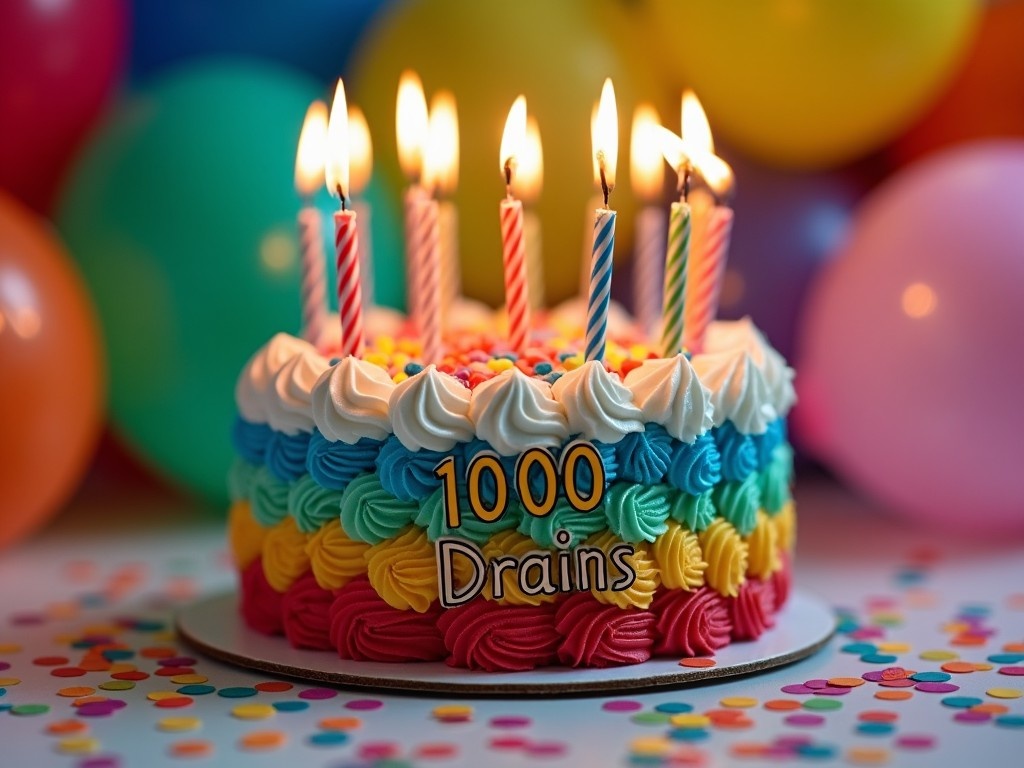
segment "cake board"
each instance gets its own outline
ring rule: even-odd
[[[180,611],[175,621],[180,636],[200,653],[231,664],[276,675],[352,688],[469,695],[533,695],[537,694],[616,693],[680,685],[759,672],[801,660],[821,649],[834,634],[836,625],[832,610],[821,599],[797,590],[776,617],[776,626],[755,641],[732,643],[715,654],[715,666],[703,668],[681,667],[678,658],[655,659],[642,664],[602,669],[573,669],[554,666],[516,673],[486,673],[452,668],[442,663],[393,664],[339,659],[333,652],[294,649],[284,637],[269,637],[248,628],[240,615],[235,592],[206,596]]]

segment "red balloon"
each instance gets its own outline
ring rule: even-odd
[[[1014,0],[988,4],[973,45],[962,67],[938,101],[890,150],[890,155],[900,166],[922,156],[955,144],[981,139],[1024,137],[1024,46],[1021,39],[1024,34],[1024,0]]]
[[[0,193],[0,436],[0,549],[38,527],[65,502],[77,485],[89,463],[100,431],[103,394],[103,364],[96,317],[85,287],[62,245],[41,219],[7,195]]]
[[[0,8],[0,184],[38,211],[48,210],[60,178],[79,143],[98,115],[117,81],[126,59],[128,21],[127,0],[3,0]]]

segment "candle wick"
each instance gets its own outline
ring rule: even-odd
[[[336,187],[336,190],[339,197],[342,211],[346,211],[346,198],[342,187],[339,183]]]
[[[683,167],[679,176],[681,197],[682,201],[687,201],[691,190],[691,185],[693,169],[689,162],[686,162]]]
[[[607,209],[609,202],[610,189],[607,181],[604,162],[602,161],[599,165],[600,180],[603,194],[604,206]]]
[[[506,182],[506,192],[508,200],[514,197],[513,196],[511,188],[512,172],[512,158],[510,157],[505,160],[504,167],[504,171]]]

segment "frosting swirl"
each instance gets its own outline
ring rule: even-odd
[[[293,358],[303,352],[316,352],[308,342],[285,333],[277,333],[249,359],[238,378],[235,391],[236,402],[242,418],[253,423],[267,423],[269,419],[269,411],[274,379],[283,366]]]
[[[747,540],[749,553],[748,566],[748,574],[758,579],[766,579],[781,567],[778,546],[778,531],[763,511],[758,511],[754,528]]]
[[[547,562],[550,553],[539,549],[533,540],[513,530],[508,530],[496,534],[483,546],[482,553],[488,563],[496,558],[503,556],[511,556],[520,561],[527,555],[533,553],[543,555]],[[541,593],[530,595],[520,589],[517,576],[517,569],[506,569],[501,572],[501,583],[503,596],[495,601],[507,605],[538,605],[556,600],[557,594],[548,595]],[[485,599],[492,600],[494,591],[493,571],[489,568],[487,574],[487,581],[483,594]],[[557,586],[558,573],[556,568],[551,568],[550,581]]]
[[[431,365],[397,385],[391,395],[389,403],[394,433],[405,447],[411,451],[424,449],[440,452],[449,452],[459,443],[467,442],[474,437],[473,425],[469,418],[471,393],[458,379],[438,371],[435,365]]]
[[[306,459],[306,467],[310,475],[319,485],[332,490],[343,491],[352,480],[359,475],[374,470],[383,443],[371,438],[361,438],[352,445],[341,441],[329,442],[318,430],[314,430],[310,439]]]
[[[261,555],[263,543],[267,529],[261,526],[253,517],[249,503],[243,499],[233,502],[229,510],[228,529],[229,548],[232,556],[232,562],[239,571],[243,570]]]
[[[435,489],[441,486],[442,481],[434,472],[436,466],[450,454],[429,450],[411,450],[402,444],[396,436],[391,436],[382,444],[376,459],[377,473],[385,490],[399,500],[413,502],[427,498]]]
[[[678,492],[670,495],[670,517],[678,522],[687,526],[690,530],[698,533],[706,529],[713,521],[717,515],[717,511],[712,500],[712,493],[709,491],[696,496],[685,492]]]
[[[439,661],[445,658],[447,652],[437,624],[442,612],[439,604],[434,604],[424,613],[393,608],[379,596],[366,577],[359,577],[351,581],[338,592],[328,612],[330,642],[342,659],[395,663],[407,663],[411,661]]]
[[[713,491],[714,502],[721,516],[730,523],[743,536],[750,535],[756,523],[756,517],[760,504],[759,477],[752,473],[743,482],[722,482]]]
[[[283,594],[274,590],[266,580],[261,560],[257,557],[241,572],[240,611],[247,626],[258,632],[268,635],[278,635],[283,633],[282,610],[282,602]]]
[[[269,439],[266,444],[265,462],[268,469],[276,478],[286,483],[291,482],[304,473],[310,439],[310,434],[306,432],[301,432],[294,435],[289,435],[282,432],[272,431]]]
[[[389,401],[395,385],[390,376],[382,368],[353,356],[347,356],[323,373],[314,385],[311,398],[313,418],[317,428],[327,441],[354,444],[365,438],[382,441],[392,433],[389,411]]]
[[[307,536],[298,529],[293,518],[285,517],[282,521],[268,531],[264,540],[262,559],[263,572],[267,582],[273,590],[283,593],[309,568],[309,561],[306,552]]]
[[[376,475],[366,474],[358,477],[350,483],[342,494],[340,502],[340,517],[341,525],[347,535],[355,540],[375,545],[394,537],[413,520],[419,510],[415,503],[400,501],[385,491]]]
[[[740,350],[701,354],[693,357],[693,366],[702,381],[711,391],[711,398],[714,408],[714,425],[719,426],[730,420],[739,431],[745,434],[760,434],[765,432],[769,424],[779,416],[772,401],[768,387],[761,369],[757,366],[749,352]]]
[[[559,498],[551,512],[543,518],[528,514],[523,514],[517,530],[524,535],[529,537],[542,548],[554,548],[554,535],[560,529],[566,530],[571,536],[570,546],[575,546],[581,543],[588,537],[605,529],[607,525],[605,517],[597,510],[585,513],[579,512],[572,508],[564,498]]]
[[[618,442],[627,433],[644,431],[641,410],[632,401],[632,392],[620,382],[616,376],[608,372],[600,362],[589,361],[562,376],[552,385],[552,393],[564,409],[567,416],[569,433],[579,434],[589,440],[597,440],[610,444]]]
[[[272,428],[287,435],[295,435],[301,432],[311,432],[314,425],[311,408],[311,391],[321,374],[329,367],[329,362],[309,346],[301,350],[283,365],[274,376],[271,384],[272,394],[268,399],[267,420]]]
[[[502,456],[513,456],[533,447],[558,447],[568,436],[568,424],[563,406],[554,399],[551,386],[545,382],[525,375],[516,367],[481,383],[473,390],[468,415],[475,427],[477,436],[489,443]]]
[[[341,527],[339,518],[331,520],[310,536],[306,546],[306,552],[312,572],[322,589],[333,590],[340,589],[351,580],[366,573],[365,553],[369,550],[370,545],[350,539]]]
[[[469,540],[479,545],[485,543],[493,534],[519,526],[523,516],[521,505],[514,500],[510,499],[508,508],[498,521],[484,522],[470,512],[462,513],[460,526],[455,529],[448,527],[444,504],[444,488],[437,488],[432,494],[420,503],[418,513],[414,520],[415,525],[426,530],[428,539],[432,542],[443,536],[455,536]],[[465,486],[459,485],[458,492],[460,510],[468,509],[464,502],[467,497]]]
[[[666,520],[669,513],[668,486],[648,486],[624,482],[612,485],[603,504],[609,529],[624,541],[633,543],[642,541],[653,542],[667,530]]]
[[[752,473],[756,471],[758,463],[758,456],[756,446],[751,436],[740,433],[730,421],[713,431],[714,438],[721,457],[723,478],[730,481],[743,481]]]
[[[635,580],[631,586],[621,591],[600,591],[595,587],[591,589],[591,594],[600,602],[624,608],[636,607],[642,609],[648,609],[661,580],[660,572],[647,543],[634,544],[634,554],[624,557],[636,574]],[[598,547],[608,554],[613,546],[620,542],[609,530],[591,537],[585,544]],[[608,566],[609,582],[613,583],[623,576],[622,572],[608,556]]]
[[[411,610],[421,613],[427,612],[438,597],[437,575],[434,549],[421,529],[411,526],[399,535],[371,547],[365,555],[369,580],[375,590],[390,606],[402,610]]]
[[[641,663],[650,659],[654,638],[655,615],[651,612],[632,609],[623,609],[601,603],[586,593],[576,593],[560,603],[555,616],[555,628],[563,638],[558,650],[558,659],[564,666],[607,667]]]
[[[654,650],[657,655],[690,657],[709,655],[728,644],[732,628],[732,624],[726,602],[717,592],[705,586],[693,592],[682,590],[664,590],[659,593],[651,608],[656,617],[656,641]]]
[[[256,423],[250,422],[238,415],[233,423],[231,436],[234,449],[241,457],[251,464],[258,465],[263,463],[267,444],[273,432],[266,423]]]
[[[523,671],[555,663],[561,639],[555,628],[555,609],[551,603],[534,606],[511,606],[484,600],[476,599],[464,605],[446,610],[437,622],[450,655],[447,662],[450,666],[492,672]]]
[[[287,517],[288,485],[275,478],[266,466],[262,466],[253,474],[249,497],[254,518],[265,527],[272,527]]]
[[[730,523],[719,518],[703,532],[697,535],[708,566],[705,572],[705,579],[708,585],[724,596],[735,597],[744,581],[748,562],[748,547]]]
[[[312,573],[307,572],[293,583],[284,595],[282,601],[282,620],[284,635],[295,649],[329,650],[333,647],[330,641],[328,610],[335,598],[332,593],[319,587]]]
[[[733,627],[731,635],[733,640],[756,640],[765,630],[775,625],[774,613],[775,595],[771,580],[749,580],[740,587],[737,596],[726,601]]]
[[[783,444],[777,447],[773,453],[772,460],[767,467],[760,475],[760,484],[763,507],[771,514],[775,514],[791,501],[791,486],[793,470],[793,451],[791,445]]]
[[[771,346],[749,317],[745,317],[737,321],[720,321],[710,324],[704,349],[713,352],[742,349],[749,353],[764,375],[775,410],[781,415],[786,415],[797,400],[793,382],[795,371],[789,367],[781,354]]]
[[[695,496],[699,495],[714,488],[721,481],[721,458],[713,438],[710,434],[704,434],[690,444],[678,442],[674,446],[667,476],[670,483],[678,489]]]
[[[795,506],[794,502],[788,501],[777,514],[770,516],[771,521],[776,529],[778,538],[778,544],[781,550],[790,552],[794,549],[796,541],[796,525]]]
[[[648,422],[644,431],[629,433],[614,446],[619,466],[618,475],[624,480],[645,485],[653,485],[661,482],[667,472],[672,452],[672,439],[662,426]]]
[[[640,408],[644,421],[662,425],[673,438],[688,443],[711,428],[714,422],[711,393],[699,380],[689,360],[682,353],[670,358],[646,360],[627,374],[623,383],[632,391],[635,404]]]
[[[232,501],[249,500],[256,475],[259,467],[241,458],[236,457],[233,462],[228,474],[228,484],[229,496]]]
[[[785,551],[779,552],[780,562],[780,567],[771,574],[771,581],[775,596],[774,609],[777,613],[785,604],[790,594],[792,582],[792,576],[791,563],[789,553]]]
[[[708,566],[703,557],[697,535],[671,519],[667,524],[666,531],[653,543],[652,550],[654,557],[658,564],[664,586],[673,589],[691,590],[701,587],[704,583],[704,572]]]
[[[310,475],[304,475],[289,487],[288,508],[298,527],[303,533],[313,533],[332,519],[339,519],[342,493],[321,487]]]

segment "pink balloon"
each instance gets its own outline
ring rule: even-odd
[[[909,518],[965,531],[1024,531],[1024,148],[1023,141],[999,141],[964,146],[918,163],[889,180],[866,200],[856,218],[850,238],[837,259],[824,270],[813,287],[801,326],[798,383],[802,402],[795,415],[798,435],[846,480]]]
[[[0,185],[39,211],[47,211],[61,175],[82,138],[99,114],[123,68],[127,47],[127,0],[4,0],[0,5],[0,128]]]

